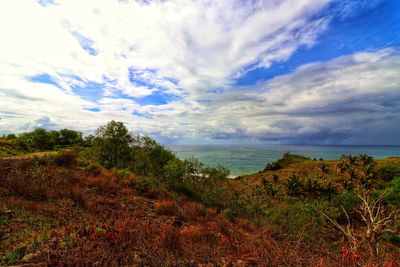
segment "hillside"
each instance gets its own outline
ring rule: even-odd
[[[295,174],[301,177],[309,177],[317,179],[321,179],[321,165],[325,165],[329,171],[328,178],[332,178],[339,185],[341,185],[341,176],[340,169],[338,166],[339,160],[313,160],[305,158],[305,159],[286,163],[282,168],[276,170],[272,170],[264,169],[264,170],[254,174],[244,176],[243,179],[247,181],[251,184],[260,184],[263,178],[271,178],[275,175],[281,178],[281,185],[288,179]],[[380,170],[391,169],[393,173],[400,173],[400,157],[390,157],[385,159],[379,160],[375,160],[376,164],[375,168]],[[375,181],[375,185],[381,184],[385,182],[384,179],[379,179]]]
[[[101,168],[89,171],[80,170],[71,154],[62,154],[57,156],[29,159],[0,159],[0,201],[1,205],[0,218],[0,265],[21,264],[25,266],[48,265],[75,265],[86,266],[91,265],[110,266],[125,265],[152,266],[173,265],[198,266],[202,264],[216,264],[240,266],[255,265],[286,265],[315,264],[319,262],[334,263],[335,257],[319,251],[312,252],[301,244],[297,244],[293,238],[264,227],[256,226],[246,219],[232,221],[214,208],[207,208],[184,197],[173,197],[167,192],[148,191],[144,196],[132,189],[129,177]]]
[[[0,138],[6,145],[0,158],[0,266],[273,266],[398,266],[400,257],[400,157],[376,160],[367,155],[344,155],[338,160],[323,161],[287,153],[258,173],[233,179],[229,179],[229,170],[221,166],[213,168],[205,166],[197,160],[181,160],[150,137],[132,135],[121,122],[112,121],[98,129],[95,136],[82,137],[80,133],[69,130],[49,131],[38,129],[32,132]]]

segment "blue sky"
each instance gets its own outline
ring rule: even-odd
[[[67,127],[89,133],[111,119],[123,121],[132,132],[149,135],[165,143],[268,143],[301,144],[400,144],[400,2],[396,0],[335,0],[195,1],[173,0],[168,1],[66,0],[7,0],[0,3],[0,112],[0,133],[28,131],[36,127],[57,128]]]

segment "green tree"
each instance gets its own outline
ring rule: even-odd
[[[346,189],[351,190],[355,187],[370,188],[373,179],[375,174],[375,170],[374,169],[376,164],[373,159],[373,158],[365,154],[361,155],[354,156],[348,155],[343,155],[340,160],[338,164],[343,180],[343,184]]]
[[[82,133],[75,131],[67,129],[63,129],[59,131],[60,135],[59,140],[59,144],[63,146],[67,146],[71,145],[78,144],[82,143],[83,139],[82,138]]]
[[[167,184],[174,187],[182,183],[183,179],[183,178],[188,172],[188,166],[182,161],[177,158],[176,158],[167,162],[167,163],[164,167],[164,177]]]
[[[99,162],[104,166],[108,168],[125,168],[128,164],[132,157],[132,152],[131,145],[133,139],[125,125],[121,122],[113,121],[109,122],[105,125],[98,128],[96,132],[96,135],[93,141],[95,150],[96,150]]]
[[[306,192],[307,193],[309,198],[312,198],[316,197],[321,190],[321,186],[319,182],[317,180],[310,178],[308,178],[304,186],[304,192]]]
[[[38,128],[31,132],[23,133],[20,137],[20,139],[24,142],[30,147],[40,150],[44,150],[51,149],[55,146],[52,142],[50,135],[45,129],[41,128]]]
[[[52,130],[48,132],[47,133],[49,145],[52,149],[56,146],[59,145],[60,141],[60,132],[55,130]]]
[[[264,189],[267,193],[269,196],[274,197],[276,196],[279,190],[278,191],[277,183],[279,179],[278,175],[274,174],[272,177],[272,182],[269,181],[267,177],[263,177],[261,182]]]
[[[176,158],[174,154],[151,138],[147,136],[135,136],[132,143],[133,159],[130,167],[132,171],[138,174],[156,177],[161,179],[164,175],[164,168],[168,162]]]
[[[337,188],[332,180],[330,180],[321,188],[321,192],[325,194],[327,197],[329,202],[331,202],[332,196],[338,193],[338,192]]]
[[[288,195],[298,197],[296,196],[300,196],[302,191],[304,187],[304,185],[299,176],[295,174],[294,174],[286,181],[285,186],[286,190],[288,194]]]
[[[323,162],[318,166],[318,168],[321,172],[321,176],[322,180],[324,180],[325,181],[327,177],[331,172],[331,171],[328,165]]]

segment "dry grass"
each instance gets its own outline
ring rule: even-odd
[[[163,215],[167,215],[171,216],[176,215],[178,211],[178,207],[174,201],[170,200],[160,200],[155,203],[155,206],[157,214]]]
[[[184,199],[151,199],[137,194],[127,186],[127,182],[111,172],[101,169],[98,175],[84,172],[74,168],[46,162],[37,165],[34,160],[0,160],[0,194],[0,210],[11,210],[12,215],[0,221],[0,264],[20,264],[25,256],[25,264],[42,264],[50,266],[161,266],[213,266],[217,265],[228,266],[340,266],[341,255],[329,253],[329,244],[321,244],[317,239],[311,244],[303,242],[303,237],[287,235],[272,230],[267,227],[256,226],[248,220],[241,219],[234,223],[215,209],[206,208],[200,204]],[[399,257],[392,256],[387,259],[387,266],[392,266]]]

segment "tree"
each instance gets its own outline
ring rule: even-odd
[[[168,162],[176,158],[174,154],[151,138],[147,136],[135,136],[132,143],[133,157],[132,163],[130,167],[132,171],[138,174],[160,178],[164,177],[164,169]]]
[[[175,186],[182,183],[183,178],[188,171],[188,166],[182,161],[177,158],[174,159],[169,161],[168,162],[164,167],[164,177],[166,181],[167,184],[171,186]]]
[[[333,181],[331,180],[327,182],[326,185],[321,188],[321,190],[327,197],[329,202],[331,202],[332,196],[335,194],[337,194],[337,189]]]
[[[344,234],[348,241],[350,248],[354,254],[358,254],[358,249],[363,242],[367,242],[370,250],[370,259],[374,265],[379,264],[379,242],[382,236],[386,232],[395,232],[396,228],[398,228],[398,224],[396,224],[396,220],[399,218],[400,212],[399,208],[390,206],[385,203],[386,198],[391,194],[390,190],[382,193],[377,196],[373,196],[369,190],[364,189],[355,194],[361,201],[359,206],[354,209],[357,214],[361,217],[364,226],[362,231],[355,231],[351,224],[351,220],[346,210],[342,207],[343,211],[347,218],[347,226],[344,227],[326,215],[324,214],[328,219],[331,222]]]
[[[274,197],[276,196],[278,192],[277,183],[279,179],[279,176],[276,174],[275,173],[272,177],[272,183],[267,179],[269,178],[264,177],[262,178],[262,182],[261,180],[264,189],[267,193],[269,195],[272,197]]]
[[[304,186],[304,185],[299,176],[295,174],[294,174],[286,181],[285,186],[287,192],[290,196],[294,196],[296,197],[300,195]]]
[[[318,168],[321,172],[321,176],[322,180],[324,180],[325,181],[327,177],[331,172],[331,171],[328,165],[323,162],[318,166]]]
[[[321,186],[319,182],[317,180],[310,178],[308,178],[304,186],[304,192],[306,192],[307,193],[309,198],[312,198],[316,197],[321,190]]]
[[[359,167],[360,171],[360,181],[361,185],[365,188],[369,188],[371,185],[373,177],[374,179],[375,170],[374,170],[376,163],[373,159],[373,158],[369,156],[366,154],[361,154],[357,156],[357,163]]]
[[[41,128],[38,128],[31,132],[23,133],[20,137],[20,139],[24,142],[30,147],[41,150],[53,149],[54,148],[54,144],[52,142],[50,134],[45,129]]]
[[[373,158],[365,154],[361,155],[362,154],[355,156],[347,155],[343,155],[340,160],[338,164],[341,174],[343,178],[343,184],[346,189],[351,190],[355,187],[370,188],[375,173],[374,168],[376,164],[373,159]]]
[[[81,143],[83,141],[82,136],[83,135],[79,132],[67,129],[63,129],[59,131],[60,135],[59,140],[59,144],[63,146],[65,146],[77,144]]]
[[[132,137],[123,123],[112,120],[105,125],[98,128],[96,132],[96,135],[93,141],[94,147],[97,151],[97,154],[100,164],[108,168],[123,168],[127,166],[132,157],[132,148],[131,150]]]

